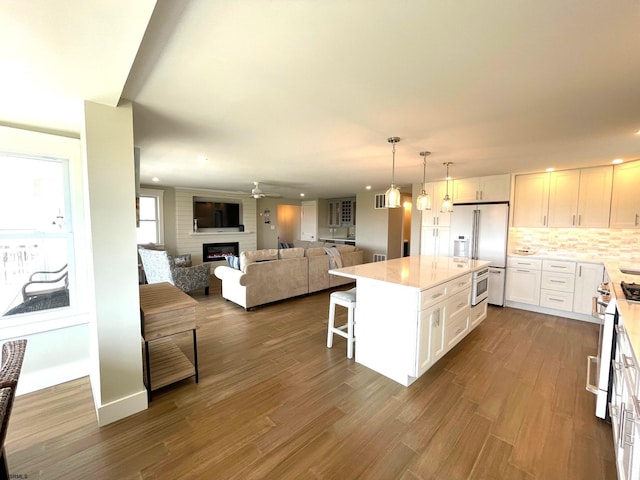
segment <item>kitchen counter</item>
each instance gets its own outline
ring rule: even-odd
[[[404,257],[387,261],[362,264],[329,271],[329,273],[355,279],[362,278],[387,282],[394,284],[420,289],[427,289],[460,276],[490,265],[489,261],[472,260],[465,258],[430,256],[423,256]]]
[[[620,267],[630,267],[636,264],[616,259],[604,259],[605,268],[610,280],[611,295],[616,298],[616,303],[619,313],[623,318],[624,324],[633,350],[637,361],[640,361],[640,304],[627,301],[620,285],[622,281],[640,283],[640,275],[625,274],[620,271]]]
[[[319,240],[327,242],[336,242],[351,243],[355,244],[357,238],[353,237],[354,238],[346,237],[321,237],[323,238],[319,238]]]

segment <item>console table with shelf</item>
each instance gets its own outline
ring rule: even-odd
[[[149,402],[153,391],[189,377],[195,377],[195,383],[199,382],[198,373],[197,344],[195,313],[195,307],[198,302],[176,287],[168,283],[139,285],[140,294],[141,328],[144,356],[145,382],[147,388]],[[186,355],[179,345],[180,338],[190,334],[193,341],[193,361]]]

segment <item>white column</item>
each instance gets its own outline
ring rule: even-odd
[[[92,247],[91,277],[94,282],[95,317],[91,323],[91,381],[98,422],[102,426],[138,412],[147,408],[147,399],[143,381],[141,349],[135,220],[135,184],[132,104],[128,102],[116,108],[85,101],[83,129],[81,137],[85,170],[85,193],[88,234]]]

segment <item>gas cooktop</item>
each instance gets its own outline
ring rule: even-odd
[[[623,281],[621,284],[622,289],[627,301],[631,302],[640,303],[640,284],[632,283],[628,283]]]

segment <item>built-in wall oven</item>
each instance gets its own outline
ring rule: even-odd
[[[472,282],[471,303],[472,307],[477,305],[484,300],[488,298],[489,274],[489,268],[484,268],[474,272],[472,276]]]
[[[612,362],[615,356],[615,329],[618,322],[615,298],[610,297],[607,284],[603,284],[598,290],[598,296],[593,298],[592,315],[600,320],[599,338],[597,355],[587,357],[587,378],[586,389],[596,395],[596,416],[606,420],[610,420],[609,412],[607,407],[611,399],[611,386],[613,373]]]

